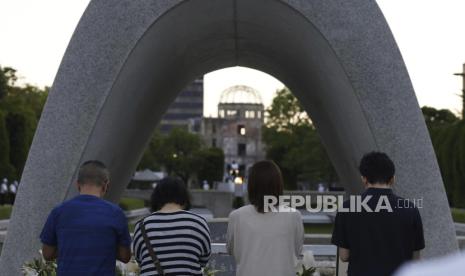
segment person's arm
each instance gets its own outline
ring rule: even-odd
[[[49,215],[45,223],[40,235],[40,239],[42,243],[42,254],[45,260],[50,261],[54,260],[58,257],[57,248],[57,239],[56,226],[58,213],[57,209],[53,209]]]
[[[304,230],[303,223],[301,215],[299,211],[296,211],[295,214],[296,219],[295,224],[296,229],[295,240],[295,253],[298,258],[303,254],[304,233]]]
[[[118,260],[124,263],[128,263],[130,261],[131,257],[131,251],[129,246],[123,246],[119,245],[118,247],[117,254],[117,260]]]
[[[226,249],[228,254],[233,255],[234,251],[234,239],[235,223],[234,214],[233,212],[229,215],[227,231],[226,236]]]
[[[117,225],[116,229],[117,233],[117,246],[116,259],[124,263],[128,263],[131,258],[131,251],[130,247],[131,243],[131,239],[128,228],[128,223],[126,218],[124,214],[121,209],[118,209],[116,217],[117,221]]]
[[[52,261],[57,258],[57,248],[56,246],[52,246],[45,244],[43,244],[42,248],[42,252],[43,258],[47,261]]]
[[[203,246],[202,254],[200,257],[200,263],[202,267],[205,267],[207,264],[211,256],[211,242],[210,231],[208,225],[206,221],[204,221],[203,226],[200,226],[206,229],[207,229],[207,240],[205,240],[205,244]]]
[[[339,255],[340,260],[344,262],[348,262],[349,260],[350,254],[350,250],[342,247],[338,247]]]
[[[141,253],[142,251],[142,245],[143,241],[142,240],[140,228],[140,224],[142,223],[142,220],[136,223],[134,228],[132,246],[132,251],[134,255],[136,262],[140,265],[142,261]]]
[[[346,230],[347,222],[346,213],[337,213],[336,215],[333,232],[331,242],[338,247],[338,251],[340,260],[344,262],[348,262],[350,255],[350,245],[347,231]]]
[[[413,249],[413,259],[420,259],[420,251],[425,248],[424,232],[423,229],[422,220],[418,209],[416,207],[414,210],[414,216],[413,233],[414,237],[413,242],[414,240]]]

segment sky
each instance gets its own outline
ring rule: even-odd
[[[462,80],[453,74],[462,70],[462,63],[465,63],[465,0],[376,0],[386,18],[400,49],[408,70],[420,104],[441,108],[447,108],[459,114],[461,108],[461,100],[459,96],[462,88]],[[20,82],[41,86],[51,86],[68,43],[79,20],[90,0],[0,0],[0,65],[13,67],[19,71]],[[235,67],[212,72],[205,76],[204,96],[205,100],[204,114],[208,116],[216,116],[216,106],[220,96],[220,92],[232,85],[239,84],[249,85],[260,91],[265,107],[270,103],[276,90],[282,88],[283,84],[267,74],[249,68]]]

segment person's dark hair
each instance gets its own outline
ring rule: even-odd
[[[96,160],[90,160],[85,162],[81,165],[78,173],[78,177],[77,182],[81,185],[88,184],[93,185],[102,186],[106,183],[108,183],[110,179],[110,175],[108,170],[104,163],[100,161]]]
[[[252,166],[249,172],[248,181],[248,195],[250,203],[255,206],[257,211],[263,213],[264,211],[264,197],[265,195],[278,197],[283,194],[283,180],[281,172],[278,166],[272,161],[267,160],[263,160],[256,163]]]
[[[160,210],[165,204],[170,203],[174,203],[178,204],[182,206],[184,210],[190,210],[191,206],[189,191],[184,183],[181,179],[173,177],[166,177],[159,182],[154,189],[151,198],[151,208],[153,212]]]
[[[373,151],[364,155],[360,162],[359,169],[361,175],[367,178],[368,183],[373,184],[379,183],[381,184],[385,184],[389,183],[395,174],[395,166],[392,160],[391,160],[386,153]]]

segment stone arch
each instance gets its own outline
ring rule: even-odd
[[[387,24],[375,1],[359,0],[341,1],[295,0],[219,0],[99,1],[93,0],[88,6],[71,40],[53,85],[30,151],[0,262],[0,275],[16,275],[21,264],[32,257],[39,247],[38,235],[48,213],[55,204],[74,195],[73,182],[79,164],[86,159],[101,159],[109,165],[114,181],[108,199],[116,201],[120,197],[134,170],[154,127],[178,92],[194,77],[216,69],[239,65],[258,69],[276,76],[290,87],[313,118],[339,176],[351,193],[361,190],[356,166],[363,152],[376,149],[388,152],[394,159],[398,168],[397,192],[408,198],[424,197],[424,206],[422,210],[427,244],[426,255],[431,256],[447,253],[457,248],[454,229],[440,174],[429,136],[403,61]]]

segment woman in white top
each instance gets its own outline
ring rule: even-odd
[[[278,166],[273,161],[261,161],[254,164],[249,172],[248,183],[248,196],[251,204],[235,210],[230,214],[227,235],[227,251],[236,259],[236,276],[295,276],[295,260],[301,255],[304,236],[303,224],[300,212],[289,208],[284,211],[270,211],[264,209],[264,195],[278,197],[283,194],[283,182],[281,173]]]

